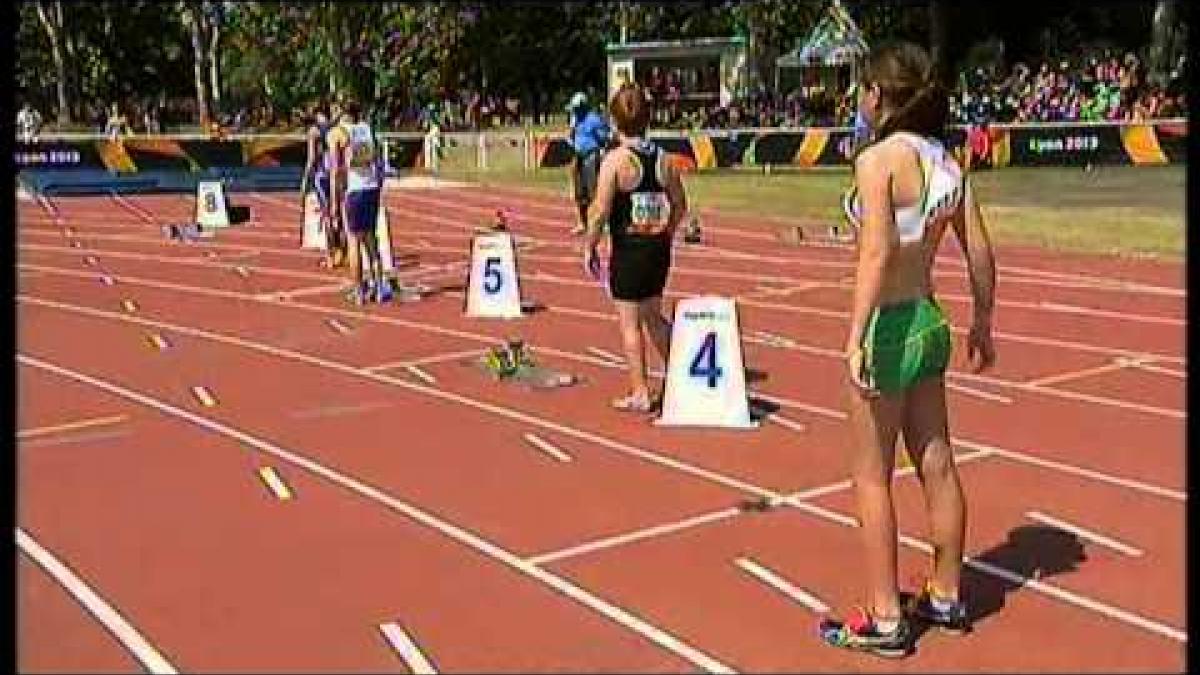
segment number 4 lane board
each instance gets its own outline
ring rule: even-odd
[[[736,307],[733,299],[717,296],[701,296],[681,300],[676,304],[662,414],[655,424],[665,426],[692,426],[738,428],[758,428],[750,416]]]
[[[511,235],[507,232],[488,233],[473,236],[465,299],[464,314],[469,317],[505,318],[518,318],[522,315],[519,284],[514,243]]]

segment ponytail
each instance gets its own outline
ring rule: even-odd
[[[896,131],[906,131],[944,141],[946,136],[946,125],[949,114],[948,93],[940,83],[927,80],[906,102],[886,116],[880,123],[876,136],[879,141]]]
[[[946,138],[946,127],[949,116],[949,93],[936,77],[935,65],[922,47],[907,41],[882,45],[874,48],[864,64],[863,81],[878,86],[890,111],[880,120],[872,140],[878,141],[897,131],[906,131],[927,137],[932,137],[944,142]]]

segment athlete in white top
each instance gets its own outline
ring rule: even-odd
[[[330,134],[330,150],[333,161],[331,176],[331,191],[336,196],[344,185],[344,198],[332,200],[335,219],[343,214],[347,233],[350,275],[353,283],[349,299],[356,304],[362,304],[371,299],[386,303],[392,295],[389,281],[385,277],[375,229],[381,201],[382,165],[379,145],[373,131],[367,123],[359,121],[361,108],[357,102],[351,101],[344,106],[344,114],[339,124]],[[360,256],[360,245],[365,249],[369,270],[367,274]]]
[[[952,333],[934,295],[932,273],[936,253],[947,230],[953,229],[967,260],[974,299],[974,315],[966,346],[977,371],[990,366],[996,357],[991,337],[995,268],[989,237],[968,180],[940,142],[949,114],[947,92],[932,78],[930,56],[918,45],[899,43],[875,48],[865,61],[859,89],[858,109],[873,131],[870,143],[854,157],[854,188],[842,203],[858,231],[855,281],[846,346],[845,396],[852,436],[847,460],[855,490],[865,554],[855,560],[867,585],[867,608],[849,621],[823,621],[820,634],[829,645],[898,658],[911,652],[914,633],[901,606],[897,575],[897,525],[891,489],[897,438],[901,434],[924,491],[933,553],[931,574],[914,601],[912,615],[957,633],[969,628],[968,613],[958,595],[965,536],[965,501],[950,446],[944,380],[951,353]]]

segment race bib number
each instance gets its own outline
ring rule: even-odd
[[[369,130],[364,127],[359,126],[352,128],[350,134],[350,150],[349,165],[358,168],[370,166],[375,158],[375,143]]]
[[[665,193],[660,192],[631,193],[631,218],[630,233],[641,235],[654,235],[663,232],[667,226],[670,212],[670,204]]]

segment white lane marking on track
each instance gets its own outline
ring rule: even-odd
[[[829,614],[830,608],[826,603],[811,593],[793,584],[776,573],[751,559],[739,556],[734,563],[741,569],[757,579],[819,615]]]
[[[426,371],[415,365],[409,364],[405,364],[402,368],[409,373],[431,386],[437,385],[437,381],[435,377],[430,374]]]
[[[79,576],[18,526],[15,530],[17,546],[48,573],[117,639],[150,672],[156,674],[174,674],[178,672],[175,668],[125,617],[94,590]]]
[[[992,448],[1004,452],[1009,459],[1056,470],[1180,501],[1186,500],[1182,492],[1110,475],[1106,473],[1053,460],[1048,460],[1018,451],[1004,449],[955,436],[951,442],[971,449]],[[364,316],[350,311],[302,303],[280,305],[322,314],[337,313],[370,321],[389,324],[476,341],[493,343],[494,337],[390,317],[373,315]],[[751,390],[756,398],[785,407],[795,408],[834,419],[847,419],[846,412],[800,402]],[[128,283],[191,293],[206,293],[221,297],[244,298],[243,294],[124,276],[120,279]],[[31,303],[85,313],[92,313],[111,318],[111,313],[22,295],[18,298]],[[547,348],[541,348],[543,353],[608,368],[615,367],[610,361]],[[71,269],[22,264],[22,266],[65,276],[87,276]],[[967,379],[977,379],[985,383],[1013,386],[1013,383],[984,376],[972,375]],[[146,323],[169,329],[172,325],[159,322]],[[1032,389],[1040,393],[1053,393],[1052,389]],[[812,350],[838,355],[834,351],[811,348]]]
[[[181,333],[194,335],[241,346],[251,350],[325,367],[331,370],[391,384],[436,398],[452,402],[565,434],[638,458],[769,500],[781,498],[777,493],[748,482],[590,432],[443,390],[430,388],[366,371],[311,355],[276,348],[266,344],[210,332],[205,330],[169,324],[61,303],[18,296],[18,300],[62,308],[73,312],[147,325],[155,324]],[[1175,638],[1184,634],[1177,629],[1110,605],[1067,591],[1056,586],[1034,581],[1006,569],[964,557],[964,564],[1007,580],[1016,580],[1044,594],[1147,630]],[[785,503],[793,507],[851,527],[858,527],[858,520],[803,501],[788,499]],[[57,371],[103,388],[116,386],[19,354],[17,359],[24,363],[38,362],[41,367]],[[146,405],[167,407],[203,426],[210,424],[229,429],[215,422],[151,399]],[[901,540],[907,545],[929,553],[932,549],[927,543],[902,534]],[[998,454],[1019,458],[1022,454],[985,446]],[[264,443],[241,432],[233,430],[226,433],[237,434],[238,439],[252,438],[255,443]],[[266,444],[272,454],[284,453],[294,458],[292,454]],[[952,438],[952,442],[969,447],[983,445],[956,441]],[[1124,481],[1125,486],[1137,488],[1136,481]],[[409,506],[420,514],[419,519],[434,518]],[[127,396],[145,398],[139,394],[123,390]],[[292,461],[312,463],[304,457]],[[324,466],[314,472],[331,471]],[[685,644],[678,649],[695,650]],[[673,636],[665,635],[667,641],[676,641]],[[650,637],[661,645],[660,638]],[[699,658],[712,659],[701,653]],[[1053,462],[1046,462],[1045,466],[1054,466]],[[660,630],[651,625],[650,630]]]
[[[1035,510],[1026,512],[1027,517],[1036,521],[1076,535],[1092,542],[1132,557],[1139,557],[1143,555],[1143,551],[1130,545],[1063,520],[1051,516]]]
[[[567,580],[529,563],[505,549],[462,528],[325,465],[210,418],[198,415],[133,390],[20,353],[18,361],[95,387],[159,411],[164,414],[183,419],[214,433],[230,437],[245,445],[276,457],[402,514],[535,579],[697,666],[713,673],[731,673],[735,671],[714,658],[627,610],[610,603]],[[410,383],[403,383],[403,387],[437,394],[439,390],[426,388]],[[376,374],[375,378],[388,379]],[[447,399],[454,395],[443,394]]]
[[[571,462],[572,458],[570,455],[533,433],[525,433],[522,438],[528,443],[544,453],[560,462]]]
[[[411,672],[417,675],[436,675],[437,671],[412,638],[397,623],[385,623],[380,625],[379,629],[389,644],[397,653]]]

